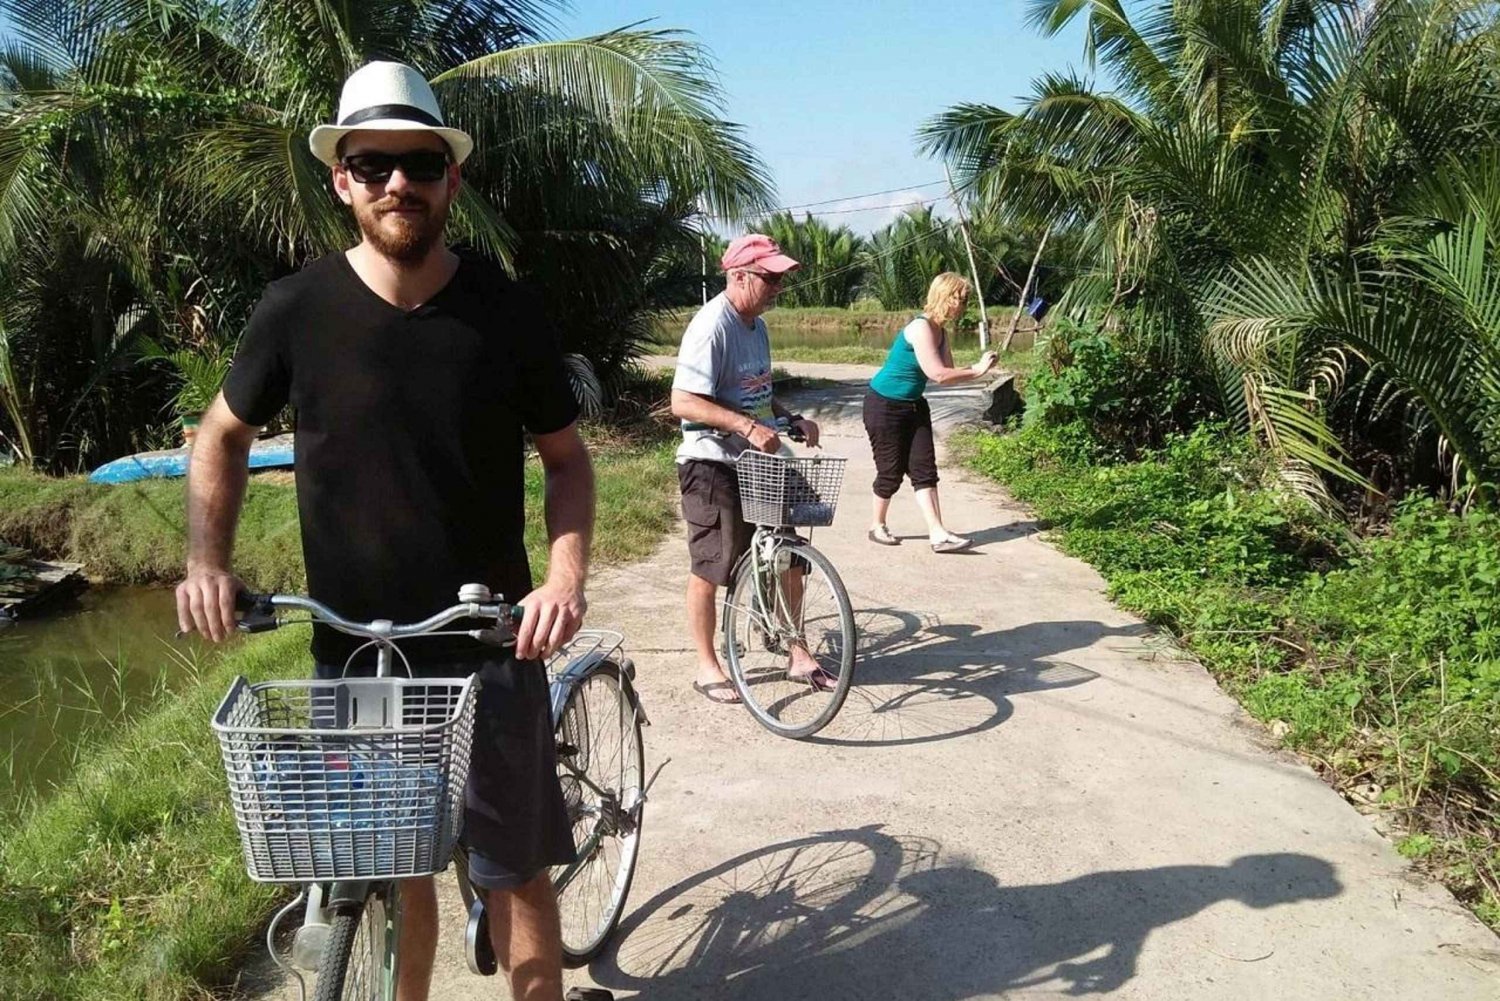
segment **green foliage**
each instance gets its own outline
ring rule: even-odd
[[[1032,375],[1026,391],[1026,420],[1061,425],[1082,421],[1099,441],[1123,457],[1134,457],[1141,449],[1159,446],[1170,433],[1188,428],[1206,415],[1206,406],[1193,384],[1164,358],[1153,343],[1139,338],[1107,337],[1097,332],[1074,328],[1065,323],[1051,335],[1040,352],[1045,361]]]
[[[1500,909],[1493,887],[1500,872],[1500,744],[1500,611],[1494,599],[1500,579],[1500,516],[1482,509],[1456,515],[1430,499],[1404,503],[1384,534],[1359,541],[1279,488],[1264,455],[1249,439],[1204,426],[1126,464],[1107,461],[1113,453],[1082,421],[1062,425],[1034,422],[1006,437],[977,432],[961,442],[973,466],[1002,482],[1057,529],[1062,547],[1098,567],[1118,603],[1173,632],[1255,716],[1279,726],[1289,744],[1310,753],[1332,783],[1374,794],[1431,844],[1412,852],[1492,924]]]
[[[1085,20],[1088,55],[1107,69],[1108,92],[1079,75],[1043,75],[1019,113],[980,103],[954,106],[925,124],[919,136],[992,211],[1065,228],[1076,240],[1079,268],[1058,308],[1106,331],[1153,339],[1237,427],[1254,428],[1288,484],[1332,508],[1331,490],[1416,485],[1481,490],[1498,479],[1496,225],[1500,221],[1495,146],[1500,137],[1495,6],[1430,0],[1288,4],[1270,0],[1207,0],[1145,5],[1036,0],[1032,21],[1048,35]]]
[[[0,540],[0,597],[17,597],[29,592],[29,585],[36,575],[28,564],[29,554],[23,549]]]
[[[215,739],[207,722],[233,677],[242,673],[254,680],[297,676],[307,671],[306,634],[289,631],[241,643],[204,675],[203,682],[127,728],[114,743],[96,752],[62,792],[0,833],[0,924],[7,959],[0,967],[0,995],[20,1001],[89,1001],[104,997],[169,1001],[199,995],[205,986],[231,983],[242,959],[255,947],[267,910],[283,891],[251,882],[245,874]]]
[[[734,219],[764,209],[770,188],[763,168],[735,125],[722,120],[720,92],[703,49],[672,31],[627,30],[576,41],[542,40],[548,4],[411,0],[337,4],[259,0],[161,5],[157,0],[0,0],[10,44],[0,55],[0,443],[20,461],[57,471],[80,468],[151,443],[164,408],[194,409],[223,366],[265,282],[356,239],[349,213],[331,194],[328,171],[307,149],[308,128],[331,119],[343,78],[371,58],[403,59],[431,76],[448,119],[477,139],[448,232],[538,286],[567,351],[583,356],[605,390],[638,350],[653,310],[681,302],[698,269],[695,205]],[[131,365],[149,336],[172,364]]]
[[[863,294],[877,299],[885,310],[920,309],[925,300],[928,287],[934,277],[947,270],[965,274],[969,271],[960,238],[955,228],[935,215],[930,207],[922,207],[909,212],[873,235],[865,245]]]
[[[183,479],[146,480],[127,484],[92,484],[80,478],[51,478],[15,470],[0,470],[0,534],[39,555],[84,563],[90,576],[113,583],[176,583],[185,561],[185,488]],[[648,554],[675,517],[672,496],[676,485],[671,445],[646,443],[611,447],[594,454],[598,502],[594,559],[607,562],[640,558]],[[252,477],[241,512],[234,554],[236,573],[258,589],[299,591],[306,586],[294,485],[274,475]],[[541,510],[542,480],[539,463],[533,458],[527,467],[527,550],[535,574],[543,573],[547,564],[546,532]]]
[[[751,225],[751,231],[763,232],[775,239],[783,251],[798,261],[801,267],[789,277],[778,300],[779,305],[795,307],[848,307],[854,300],[862,278],[861,256],[865,242],[845,226],[834,228],[809,215],[799,222],[787,211]]]

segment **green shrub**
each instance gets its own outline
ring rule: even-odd
[[[1358,541],[1279,491],[1263,489],[1261,461],[1247,439],[1210,426],[1169,437],[1135,462],[1111,463],[1092,426],[1079,419],[1059,426],[1037,420],[1006,436],[978,432],[958,441],[972,466],[1003,482],[1055,529],[1061,547],[1098,567],[1118,603],[1173,632],[1258,719],[1277,722],[1286,742],[1311,754],[1333,783],[1375,793],[1433,845],[1420,858],[1484,919],[1500,926],[1500,901],[1493,892],[1500,868],[1500,601],[1500,516],[1486,510],[1454,515],[1431,500],[1407,502],[1382,536]]]
[[[1158,350],[1133,337],[1113,337],[1063,324],[1047,343],[1046,360],[1031,374],[1027,388],[1026,421],[1060,426],[1081,421],[1110,453],[1131,459],[1144,449],[1159,447],[1171,434],[1191,427],[1207,413],[1203,400],[1191,381]]]

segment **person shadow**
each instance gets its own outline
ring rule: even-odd
[[[1145,643],[1154,635],[1147,626],[1110,626],[1091,620],[1032,621],[1009,629],[986,631],[974,623],[930,623],[921,615],[900,608],[862,608],[857,614],[860,645],[853,686],[837,718],[808,742],[841,745],[895,746],[925,743],[978,733],[1001,724],[1013,714],[1012,695],[1085,685],[1099,675],[1058,655],[1086,648],[1107,637],[1123,637]]]
[[[954,1001],[1040,987],[1074,996],[1115,991],[1135,977],[1142,952],[1152,932],[1228,902],[1257,911],[1338,896],[1343,888],[1330,862],[1291,852],[1247,855],[1223,865],[1178,865],[1094,872],[1061,881],[1006,885],[987,873],[963,864],[938,864],[942,848],[930,839],[897,838],[876,826],[811,835],[748,852],[664,890],[628,917],[612,950],[592,965],[589,972],[601,986],[638,990],[655,1000],[711,998],[728,1001],[897,998]]]

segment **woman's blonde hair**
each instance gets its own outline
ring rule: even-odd
[[[924,308],[925,314],[932,320],[940,324],[945,325],[955,319],[965,307],[970,291],[970,282],[959,274],[952,272],[945,272],[936,276],[930,284]]]

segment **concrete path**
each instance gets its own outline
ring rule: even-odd
[[[647,732],[648,771],[669,758],[647,808],[642,863],[613,952],[568,978],[645,999],[900,999],[1050,998],[1091,994],[1133,999],[1380,999],[1464,1001],[1500,998],[1500,942],[1437,885],[1411,874],[1389,843],[1309,769],[1275,747],[1203,671],[1105,599],[1098,575],[1045,543],[1027,512],[993,486],[946,462],[940,498],[950,526],[979,542],[972,555],[933,555],[908,488],[893,503],[891,525],[907,542],[889,550],[865,541],[872,462],[857,414],[862,385],[804,393],[796,406],[823,422],[827,451],[851,457],[837,525],[814,536],[846,580],[863,631],[857,687],[836,721],[812,742],[787,742],[762,731],[743,709],[711,706],[693,692],[681,594],[687,563],[683,534],[675,532],[649,561],[601,573],[591,587],[591,623],[625,631],[653,726]],[[505,997],[504,987],[462,973],[460,915],[454,906],[445,914],[443,972],[432,997],[448,1000]],[[975,391],[937,392],[933,406],[947,426],[976,411]],[[799,374],[828,374],[817,366],[787,366]]]

